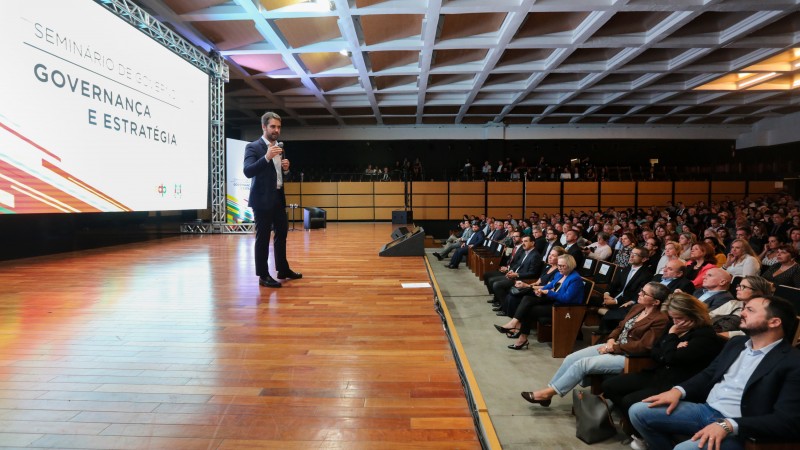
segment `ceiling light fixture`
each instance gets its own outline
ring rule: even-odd
[[[741,89],[777,75],[775,71],[761,75],[752,77],[738,83],[737,84],[737,88]]]
[[[345,49],[343,49],[339,51],[339,55],[340,54],[343,56],[349,57],[353,55],[352,54],[349,50]]]

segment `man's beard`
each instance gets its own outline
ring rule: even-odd
[[[765,321],[760,324],[754,325],[748,328],[741,328],[741,331],[746,335],[751,337],[754,336],[759,335],[768,331],[769,327],[766,321]]]

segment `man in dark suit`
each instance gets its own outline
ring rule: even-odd
[[[536,251],[532,240],[530,236],[522,236],[522,244],[523,254],[517,263],[511,265],[504,277],[493,282],[490,290],[493,294],[494,311],[503,316],[503,309],[501,303],[506,297],[517,280],[534,280],[540,277],[543,267],[543,263],[540,256]]]
[[[489,294],[493,294],[492,285],[494,282],[505,278],[506,274],[509,270],[510,266],[514,265],[520,261],[525,253],[522,247],[521,236],[521,231],[513,231],[511,234],[513,245],[509,254],[505,255],[501,260],[499,270],[485,272],[483,275],[484,282],[487,287]]]
[[[694,288],[693,282],[685,277],[685,264],[681,259],[668,260],[663,270],[663,274],[658,274],[653,277],[652,281],[662,283],[669,289],[671,293],[678,289],[684,292],[692,292]]]
[[[538,253],[546,258],[546,254],[545,253],[548,246],[548,242],[544,235],[544,230],[537,226],[533,226],[532,229],[532,234],[534,241],[534,247]]]
[[[711,311],[725,304],[735,297],[729,292],[732,276],[726,271],[719,268],[712,268],[705,273],[702,283],[702,288],[695,290],[693,295],[706,304]]]
[[[675,449],[719,448],[741,449],[748,438],[776,441],[800,442],[800,351],[792,347],[792,341],[797,325],[796,313],[789,302],[776,297],[750,299],[741,315],[741,328],[747,335],[731,338],[718,357],[702,372],[666,392],[646,398],[629,409],[630,420],[652,450],[673,449],[673,436],[694,433],[691,439],[678,444]]]
[[[288,174],[290,162],[283,157],[283,150],[278,141],[281,130],[281,117],[273,112],[266,112],[261,119],[263,136],[245,147],[244,167],[243,171],[245,176],[251,179],[251,187],[248,202],[254,214],[256,232],[254,258],[260,286],[280,288],[282,284],[270,276],[268,267],[270,234],[274,229],[274,260],[278,279],[300,279],[302,274],[291,271],[286,256],[286,242],[288,227],[288,221],[285,209],[286,204],[283,186],[283,177]]]
[[[566,243],[564,248],[568,254],[572,255],[575,260],[577,268],[583,267],[583,264],[585,257],[581,247],[578,244],[579,236],[577,230],[571,229],[565,233]]]
[[[478,223],[473,221],[472,227],[473,233],[470,237],[469,240],[462,244],[460,248],[456,250],[451,258],[451,262],[445,266],[448,268],[453,269],[457,269],[462,258],[468,254],[469,248],[482,246],[485,236]]]
[[[630,266],[617,270],[607,291],[603,295],[603,307],[598,311],[602,316],[599,332],[611,332],[627,314],[638,299],[638,295],[644,285],[652,280],[653,273],[646,264],[649,253],[645,248],[640,246],[633,249],[629,257]]]

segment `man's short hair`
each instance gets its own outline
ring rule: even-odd
[[[761,297],[768,301],[766,308],[767,319],[778,317],[781,321],[784,340],[788,339],[789,345],[794,344],[791,341],[794,337],[798,326],[797,313],[791,303],[783,298],[772,295]]]
[[[278,121],[282,121],[281,117],[276,113],[270,111],[263,114],[261,118],[261,122],[262,126],[267,126],[269,122],[270,118]]]

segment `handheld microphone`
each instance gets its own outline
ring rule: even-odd
[[[285,151],[283,142],[276,142],[276,145],[282,149],[284,149],[281,155],[281,158],[284,159],[285,159]]]

